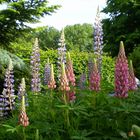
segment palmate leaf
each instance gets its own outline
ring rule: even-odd
[[[9,59],[11,58],[13,62],[14,68],[21,70],[25,70],[26,68],[26,66],[22,59],[21,59],[15,55],[5,50],[1,49],[0,50],[0,64],[6,66],[9,64]]]
[[[17,132],[17,128],[21,126],[13,127],[14,126],[4,124],[4,125],[1,126],[5,127],[7,132],[11,132],[12,133]]]

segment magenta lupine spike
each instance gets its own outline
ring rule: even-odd
[[[70,85],[75,86],[75,76],[73,68],[72,60],[71,59],[70,54],[68,51],[68,55],[66,63],[66,70],[67,78],[69,82],[69,84],[72,84]]]
[[[136,83],[134,71],[133,67],[132,60],[130,60],[129,71],[129,90],[136,90],[137,88],[137,84]]]
[[[93,69],[90,75],[89,82],[89,86],[91,90],[95,91],[99,91],[100,89],[100,74],[98,70],[96,61],[94,58]]]
[[[116,60],[115,69],[115,96],[122,98],[126,98],[128,95],[129,85],[128,80],[129,76],[128,65],[128,61],[126,56],[125,53],[123,42],[121,40],[120,44],[120,48],[118,56]]]
[[[65,65],[66,64],[62,63],[61,73],[60,82],[60,90],[63,91],[69,91],[70,89],[69,83],[66,75],[65,69]]]
[[[48,82],[48,87],[49,89],[53,89],[56,88],[56,83],[54,77],[54,71],[53,64],[51,64],[51,71],[50,78]]]
[[[19,116],[19,124],[25,127],[27,127],[29,124],[29,119],[26,113],[25,102],[25,98],[23,94],[22,99],[21,108]]]
[[[58,79],[60,82],[61,70],[61,65],[62,63],[66,64],[66,51],[65,40],[64,29],[62,29],[61,36],[60,37],[59,44],[57,44],[61,47],[58,48]]]
[[[14,81],[13,68],[12,61],[10,58],[9,63],[9,64],[5,74],[5,82],[3,91],[1,96],[1,100],[0,100],[2,104],[2,106],[0,106],[0,110],[2,110],[3,114],[3,116],[7,116],[14,108],[15,101],[14,88]]]
[[[39,72],[40,68],[39,69],[40,63],[40,52],[38,44],[38,40],[36,37],[35,42],[33,48],[31,59],[31,68],[32,72],[31,73],[32,77],[31,84],[31,90],[36,93],[37,93],[41,90],[40,87],[40,76]]]
[[[76,97],[75,95],[75,91],[68,91],[67,94],[67,98],[68,102],[72,102],[75,101]]]
[[[97,12],[94,25],[94,53],[96,57],[97,61],[98,70],[100,73],[101,75],[101,70],[102,60],[103,46],[103,31],[101,22],[100,15],[99,6],[97,9]]]
[[[49,79],[50,81],[51,70],[51,66],[49,62],[49,58],[48,57],[47,64],[46,63],[45,68],[44,72],[45,70],[44,75],[44,84],[47,85],[48,85]]]

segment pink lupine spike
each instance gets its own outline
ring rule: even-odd
[[[75,86],[75,76],[73,68],[72,60],[71,59],[70,54],[68,51],[68,55],[66,63],[66,70],[67,78],[69,82],[72,86]]]
[[[123,43],[121,40],[120,44],[120,48],[118,56],[116,60],[115,71],[115,96],[122,98],[126,98],[128,95],[129,84],[128,81],[129,76],[128,65],[127,57],[126,57]]]
[[[95,59],[94,58],[93,68],[89,78],[89,87],[91,90],[98,91],[100,90],[100,81],[101,77],[100,79],[100,74],[98,70],[97,64]]]
[[[48,83],[48,87],[49,89],[53,89],[56,88],[56,83],[54,77],[54,71],[53,64],[51,64],[51,73],[50,78]]]
[[[20,110],[19,120],[19,124],[25,127],[27,127],[29,124],[29,119],[26,113],[25,102],[25,98],[23,94],[22,98],[21,111]]]
[[[137,84],[136,83],[134,71],[133,67],[132,60],[130,60],[129,71],[129,90],[136,90],[137,88]]]
[[[60,83],[60,90],[63,91],[69,91],[70,89],[68,80],[66,74],[65,68],[65,64],[63,62],[62,64],[61,72]]]

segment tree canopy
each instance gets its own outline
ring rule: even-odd
[[[85,24],[80,24],[70,25],[66,26],[64,30],[65,38],[66,47],[69,51],[70,50],[87,51],[89,51],[87,52],[93,51],[93,26],[91,24],[83,23]],[[58,45],[61,32],[53,27],[39,27],[41,28],[36,28],[35,33],[35,37],[36,35],[39,39],[40,48],[44,50],[48,49],[46,48],[53,49],[57,49],[59,47]]]
[[[56,8],[57,10],[59,6],[57,5],[49,6],[48,0],[0,0],[0,4],[1,8],[0,13],[0,45],[3,46],[9,46],[7,45],[11,42],[20,35],[21,35],[23,31],[27,31],[29,28],[27,25],[27,23],[34,23],[39,22],[39,19],[44,16],[46,15],[50,15],[51,13],[55,12]]]
[[[85,23],[86,24],[77,24],[69,26],[66,26],[65,29],[66,47],[71,50],[87,51],[89,52],[93,50],[93,25]]]
[[[124,41],[126,53],[127,55],[132,52],[133,52],[133,49],[139,46],[140,47],[140,6],[140,1],[138,0],[107,0],[107,6],[102,11],[110,16],[108,18],[103,20],[104,38],[105,45],[104,47],[104,51],[109,52],[112,56],[116,56],[118,53],[119,47],[119,43],[121,40]]]

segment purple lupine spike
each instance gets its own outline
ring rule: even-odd
[[[33,48],[32,54],[31,57],[31,72],[32,70],[31,75],[32,75],[31,84],[31,90],[36,93],[37,93],[41,90],[40,87],[40,73],[39,75],[40,67],[39,69],[40,63],[40,52],[38,44],[38,40],[36,37],[35,42]]]
[[[103,31],[101,22],[100,15],[99,6],[97,9],[97,12],[94,25],[94,48],[93,46],[94,50],[94,53],[96,57],[97,62],[98,70],[100,73],[101,76],[101,70],[102,60],[103,46]]]
[[[94,64],[93,62],[94,66],[93,64],[93,69],[90,75],[89,82],[89,86],[91,90],[96,91],[96,92],[100,90],[100,81],[101,77],[100,79],[100,74],[98,70],[96,61],[94,58]]]
[[[137,86],[135,76],[133,67],[132,60],[130,60],[129,71],[129,90],[136,90],[137,88]]]
[[[129,84],[128,78],[129,78],[128,62],[127,57],[126,59],[125,52],[123,43],[121,40],[120,44],[120,48],[118,56],[116,60],[115,71],[115,96],[122,98],[126,98],[128,96]]]
[[[13,77],[14,79],[13,70],[12,60],[10,58],[9,63],[9,64],[5,74],[5,80],[4,87],[1,97],[1,105],[0,107],[2,111],[3,109],[3,116],[8,115],[14,108],[15,101],[14,88],[13,90],[14,86],[14,81]]]
[[[58,48],[58,78],[60,82],[61,70],[61,64],[64,63],[65,65],[66,61],[66,51],[65,40],[64,29],[62,29],[61,36],[60,37],[59,44],[57,44],[61,47]]]
[[[44,75],[44,84],[47,85],[48,85],[49,79],[50,81],[51,71],[51,66],[49,62],[49,57],[45,66]]]
[[[78,84],[80,89],[82,89],[82,90],[86,88],[86,82],[87,78],[86,80],[86,74],[84,73],[83,72],[80,76],[79,84]]]

